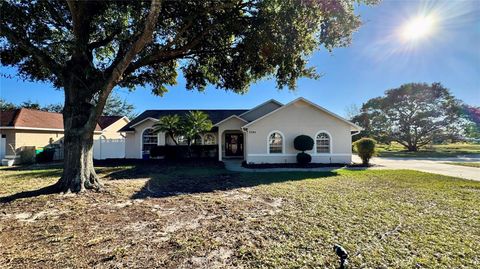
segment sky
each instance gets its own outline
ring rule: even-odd
[[[138,88],[133,92],[123,89],[115,89],[118,94],[136,107],[136,112],[140,113],[147,109],[174,109],[251,108],[265,101],[273,98],[283,103],[287,103],[298,97],[304,97],[339,115],[345,115],[348,108],[355,104],[359,106],[371,98],[380,96],[388,89],[396,88],[405,83],[416,82],[440,82],[452,91],[453,95],[471,105],[480,106],[480,0],[462,1],[458,0],[446,1],[397,1],[385,0],[377,6],[359,6],[355,12],[361,16],[363,24],[353,36],[353,43],[345,48],[337,48],[331,53],[322,49],[313,54],[309,62],[322,75],[320,79],[300,79],[296,90],[278,90],[274,80],[263,80],[251,86],[248,93],[241,95],[210,87],[204,92],[186,91],[184,78],[179,76],[177,85],[169,88],[169,92],[162,97],[153,96],[148,88]],[[43,105],[63,102],[63,93],[48,84],[37,82],[25,82],[17,78],[0,77],[0,97],[10,102],[19,103],[29,100],[36,101]],[[16,75],[16,70],[10,67],[0,66],[0,74]]]

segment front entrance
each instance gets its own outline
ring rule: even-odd
[[[243,134],[225,134],[225,156],[230,157],[243,157],[244,152],[243,145]]]

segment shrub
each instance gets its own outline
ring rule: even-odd
[[[308,153],[300,152],[302,153],[298,153],[296,159],[297,157],[297,162],[302,165],[304,165],[310,163],[312,159],[311,155],[307,154]]]
[[[310,136],[304,135],[298,135],[294,140],[294,147],[295,149],[303,152],[308,150],[312,150],[314,145],[314,141]]]
[[[36,161],[39,163],[44,163],[53,161],[53,158],[55,153],[55,149],[53,148],[45,148],[44,150],[36,155]]]
[[[150,156],[153,157],[157,157],[164,156],[165,154],[165,152],[164,147],[160,146],[155,146],[150,149]]]
[[[307,164],[311,162],[312,158],[309,154],[305,153],[306,150],[312,150],[314,145],[314,140],[310,137],[306,135],[298,135],[294,140],[294,148],[297,150],[302,151],[301,153],[297,154],[297,162],[302,165]]]
[[[375,155],[376,149],[376,141],[370,138],[361,138],[354,143],[354,145],[359,156],[362,160],[363,165],[368,165],[371,158],[371,157]]]

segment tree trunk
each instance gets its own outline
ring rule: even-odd
[[[73,91],[66,91],[66,100],[63,114],[64,126],[64,168],[62,176],[56,184],[60,192],[82,192],[88,189],[99,190],[102,188],[97,175],[95,172],[93,162],[93,137],[98,117],[95,113],[95,107],[87,101],[90,98],[79,98],[78,95],[71,99],[70,93],[78,94],[81,90],[77,89]],[[76,102],[72,102],[69,100],[77,100]],[[84,103],[78,100],[84,100]]]
[[[57,184],[60,192],[82,192],[88,189],[100,190],[102,186],[99,181],[93,165],[93,133],[83,133],[76,131],[67,130],[65,133],[64,144],[64,168],[62,176]]]
[[[416,145],[409,145],[408,147],[408,151],[414,152],[418,151],[418,149]]]

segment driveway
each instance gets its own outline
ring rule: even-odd
[[[473,157],[440,158],[397,158],[375,157],[370,162],[376,165],[373,169],[407,169],[420,171],[467,179],[480,181],[480,168],[460,166],[447,164],[449,162],[480,162],[480,157]],[[361,162],[360,158],[354,154],[352,160],[357,163]]]

